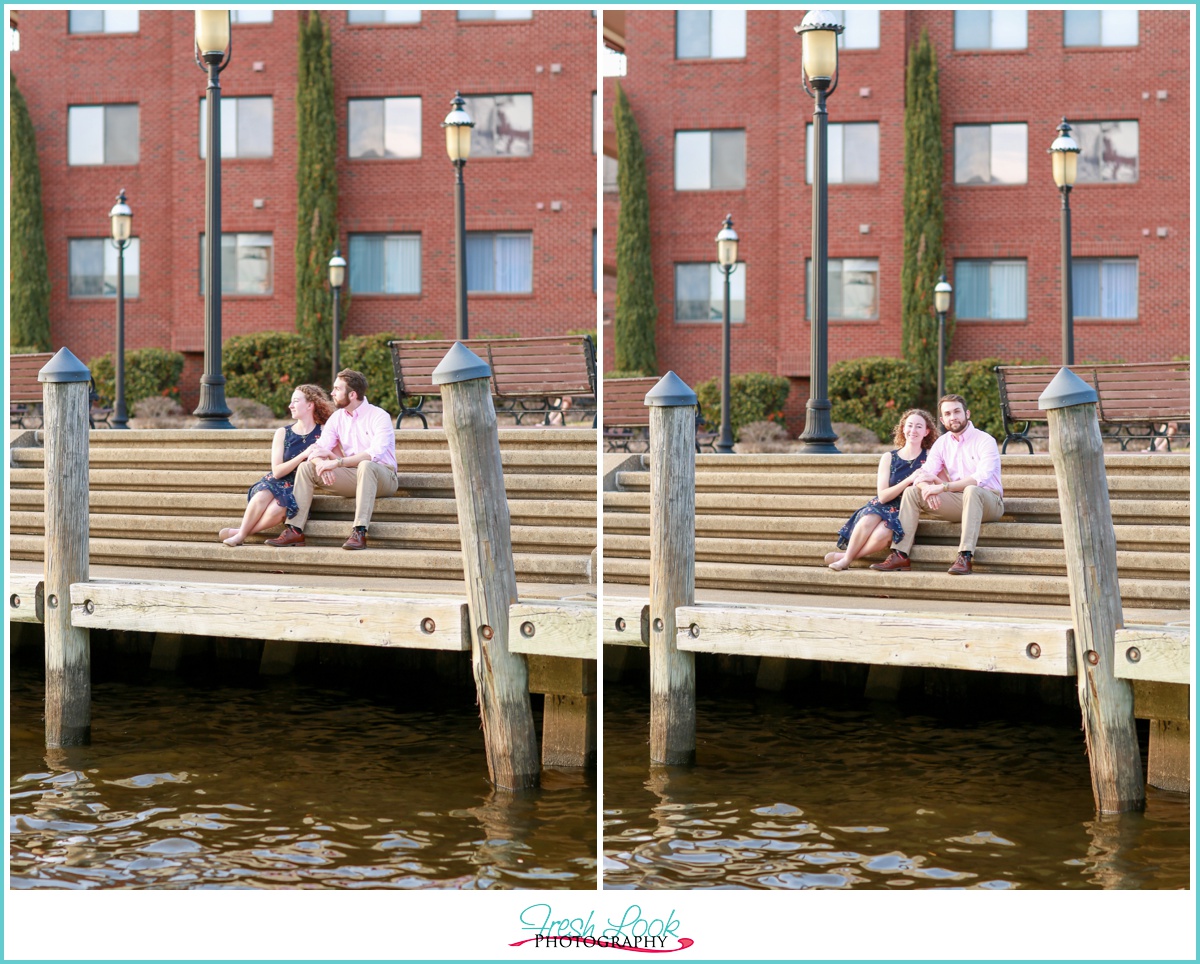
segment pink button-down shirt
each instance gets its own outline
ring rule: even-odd
[[[1003,498],[1000,470],[1000,457],[997,443],[991,435],[975,428],[969,421],[965,430],[959,438],[948,432],[939,437],[932,446],[923,468],[924,475],[930,480],[935,480],[944,467],[949,481],[954,482],[970,477],[974,478],[978,485],[993,490]]]
[[[389,413],[385,410],[370,404],[365,398],[361,405],[352,412],[346,409],[337,409],[330,417],[324,426],[319,444],[321,449],[328,455],[340,442],[343,455],[349,457],[362,452],[369,453],[372,461],[378,462],[392,469],[397,469],[395,450],[395,437]]]

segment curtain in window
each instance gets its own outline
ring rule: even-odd
[[[991,266],[991,292],[989,317],[996,319],[1025,319],[1025,265],[1021,263],[994,262]]]
[[[415,294],[420,292],[420,239],[416,237],[405,237],[395,236],[386,238],[380,248],[384,249],[384,261],[386,272],[383,290],[389,293]]]
[[[349,280],[351,291],[357,293],[382,293],[384,273],[383,264],[383,247],[378,238],[351,235],[349,241]]]
[[[1104,261],[1102,265],[1101,285],[1102,291],[1102,318],[1137,318],[1137,261]]]
[[[495,269],[493,247],[493,234],[468,234],[466,240],[467,291],[495,291]]]
[[[69,295],[74,296],[91,296],[103,294],[104,251],[102,246],[105,242],[92,240],[73,240],[69,242],[70,278]]]
[[[496,268],[495,273],[496,283],[495,290],[501,292],[528,292],[532,290],[532,251],[531,238],[527,235],[496,235],[495,242]]]
[[[969,319],[983,319],[988,317],[989,299],[989,265],[985,262],[958,261],[955,266],[955,288],[956,316]]]
[[[712,295],[711,291],[710,264],[681,264],[675,266],[675,319],[682,321],[709,321]]]
[[[1101,318],[1100,283],[1100,263],[1095,260],[1072,260],[1072,305],[1073,315],[1078,318]]]

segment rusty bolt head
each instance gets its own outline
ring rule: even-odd
[[[58,598],[56,594],[51,594],[46,597],[46,605],[50,608],[57,608],[58,604]]]
[[[427,634],[432,634],[436,628],[436,624],[433,618],[427,617],[422,620],[420,626],[422,631]]]
[[[626,622],[624,618],[618,617],[615,622],[615,627],[618,631],[623,632],[626,628]]]
[[[694,638],[698,638],[700,634],[700,627],[694,623],[689,626],[689,631],[690,635]]]
[[[21,604],[21,599],[19,595],[14,593],[10,597],[10,606],[15,609],[20,608]]]
[[[1130,647],[1127,651],[1126,655],[1129,662],[1136,663],[1140,661],[1141,656],[1140,650],[1136,647]]]
[[[84,609],[87,614],[93,614],[95,609],[94,602],[89,599],[84,601]]]
[[[652,624],[654,631],[658,632],[662,632],[664,628],[664,621],[660,618],[655,618]]]
[[[1098,665],[1100,658],[1099,654],[1093,650],[1086,651],[1085,657],[1088,663],[1093,666]]]
[[[494,633],[492,627],[485,625],[480,628],[480,634],[484,640],[492,640]]]
[[[534,625],[531,621],[526,621],[521,624],[520,629],[521,634],[526,638],[532,638],[535,634],[536,630]]]
[[[1035,643],[1030,643],[1026,649],[1026,653],[1029,658],[1034,659],[1040,658],[1041,652],[1041,648],[1039,644]]]

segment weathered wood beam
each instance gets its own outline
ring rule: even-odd
[[[1191,683],[1190,648],[1190,627],[1141,627],[1119,628],[1115,633],[1115,651],[1114,674],[1119,679],[1186,684]]]
[[[596,660],[597,615],[595,602],[576,601],[516,603],[509,608],[509,649],[511,653]]]
[[[634,599],[606,596],[603,608],[602,637],[603,644],[646,648],[649,644],[649,606],[646,598]]]
[[[6,610],[10,622],[29,622],[42,623],[44,618],[44,581],[41,574],[31,573],[14,573],[10,571],[5,575],[5,584],[8,592]]]

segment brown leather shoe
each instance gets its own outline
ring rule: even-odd
[[[909,571],[911,567],[910,559],[894,549],[883,562],[873,564],[869,567],[874,570],[886,572],[897,571]]]
[[[961,552],[957,556],[955,563],[949,568],[948,573],[952,575],[968,575],[972,573],[972,559]]]
[[[359,550],[367,548],[367,535],[365,531],[361,531],[354,529],[349,537],[342,547],[343,549],[352,550]]]
[[[265,544],[269,546],[278,547],[305,546],[305,538],[303,532],[287,526],[280,535],[273,539],[266,540]]]

